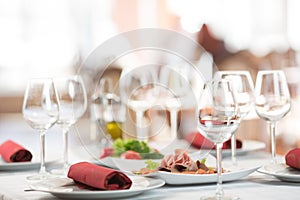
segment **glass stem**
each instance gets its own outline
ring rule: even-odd
[[[171,140],[179,139],[176,137],[178,136],[177,133],[177,116],[178,114],[177,109],[171,109],[170,112],[171,129]]]
[[[143,125],[143,118],[144,112],[142,111],[136,111],[136,124],[137,124],[136,128],[137,136],[137,140],[141,141],[147,139],[144,136],[142,127]]]
[[[41,161],[40,168],[40,174],[44,174],[46,173],[45,160],[45,135],[46,131],[45,130],[41,130],[40,133],[40,163]]]
[[[275,121],[271,121],[267,123],[269,123],[269,129],[271,137],[271,149],[272,159],[272,163],[275,164],[277,163],[276,158],[276,138],[277,122]]]
[[[223,144],[222,143],[218,143],[216,144],[217,156],[217,183],[216,196],[217,198],[215,199],[222,199],[224,193],[222,185],[222,148]]]
[[[68,161],[68,139],[69,127],[63,127],[63,153],[64,151],[63,160],[64,161],[63,168],[65,172],[67,170],[69,166]]]
[[[231,155],[232,163],[233,165],[237,165],[236,154],[236,136],[234,132],[233,135],[231,137]]]

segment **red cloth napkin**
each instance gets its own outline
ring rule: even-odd
[[[185,138],[190,144],[196,148],[207,149],[215,149],[215,147],[214,143],[207,139],[201,134],[198,132],[195,132],[188,134]],[[230,149],[231,147],[231,140],[227,140],[223,145],[222,149]],[[242,141],[237,139],[236,144],[236,148],[242,148]]]
[[[0,153],[4,161],[5,160],[7,162],[20,162],[31,161],[32,157],[32,155],[30,151],[26,149],[22,146],[16,143],[11,140],[8,140],[6,141],[0,145]]]
[[[127,176],[123,173],[112,169],[100,166],[91,163],[85,162],[80,162],[71,166],[68,173],[68,177],[73,179],[76,182],[78,182],[95,188],[107,190],[111,190],[128,189],[131,187],[132,183],[128,176]]]
[[[300,169],[300,148],[296,148],[291,150],[286,154],[285,158],[286,162],[286,164],[289,166],[296,169]]]

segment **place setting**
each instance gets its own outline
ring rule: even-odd
[[[274,103],[272,98],[268,99],[267,94],[256,95],[254,100],[252,84],[245,86],[249,91],[243,91],[242,83],[236,84],[243,79],[243,75],[248,73],[224,72],[227,78],[223,78],[223,73],[217,73],[213,80],[204,83],[197,103],[195,131],[188,133],[182,138],[178,138],[178,126],[172,118],[172,112],[179,113],[182,105],[178,103],[175,111],[161,102],[167,102],[175,100],[180,102],[185,94],[169,96],[165,88],[161,89],[157,71],[150,71],[148,75],[134,77],[136,86],[131,84],[126,94],[118,92],[125,84],[119,87],[115,86],[109,78],[101,79],[91,99],[92,103],[90,107],[93,118],[94,132],[77,131],[74,136],[78,138],[79,142],[75,148],[70,149],[68,141],[69,129],[83,116],[87,109],[87,96],[85,86],[81,78],[77,76],[72,76],[62,79],[55,78],[30,80],[24,97],[23,110],[23,116],[25,121],[40,134],[40,161],[36,161],[36,155],[17,142],[8,140],[0,145],[0,153],[4,164],[0,164],[0,170],[23,170],[40,168],[39,173],[31,173],[26,176],[27,186],[23,186],[25,192],[44,192],[63,199],[108,199],[131,197],[159,188],[163,189],[165,185],[176,187],[185,186],[195,186],[200,187],[217,183],[216,193],[200,199],[240,199],[224,190],[222,185],[244,179],[256,172],[272,176],[283,181],[300,182],[298,161],[300,157],[300,151],[296,149],[289,152],[286,156],[286,163],[277,163],[276,158],[272,157],[270,166],[262,163],[246,162],[242,156],[254,154],[267,146],[262,142],[237,139],[233,137],[254,103],[258,115],[268,121],[268,106],[261,104]],[[62,168],[56,161],[50,169],[45,158],[45,134],[56,123],[62,131],[63,157]],[[160,113],[169,113],[168,123],[165,118],[161,121],[152,120],[153,114],[149,113],[153,108]],[[285,109],[281,114],[270,114],[270,121],[281,119],[290,109]],[[161,143],[159,139],[165,127],[170,139]],[[134,131],[126,129],[126,124],[128,120]],[[256,81],[255,93],[259,92],[259,81]],[[275,141],[272,145],[272,150],[276,149]],[[272,71],[272,76],[276,76],[277,71]],[[153,136],[150,131],[158,131]],[[142,105],[146,102],[152,103],[148,105]],[[167,98],[169,101],[160,101]],[[134,95],[128,95],[132,91]],[[271,135],[276,131],[275,127]],[[286,104],[281,105],[285,108]]]

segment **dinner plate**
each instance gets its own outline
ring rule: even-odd
[[[259,172],[276,177],[277,178],[280,180],[290,182],[300,182],[300,171],[292,168],[283,163],[279,163],[281,164],[272,164],[261,167],[258,171]]]
[[[4,161],[0,155],[0,172],[1,170],[6,171],[12,171],[23,170],[27,170],[38,169],[40,166],[40,162],[36,160],[32,159],[34,160],[27,162],[15,162],[9,163]],[[56,160],[52,160],[50,161],[46,161],[45,163],[46,165],[51,164],[55,162],[56,162]]]
[[[236,154],[239,155],[244,155],[250,152],[251,152],[263,149],[266,147],[266,144],[262,142],[253,140],[245,140],[241,141],[243,142],[242,148],[236,149]],[[222,149],[222,154],[224,157],[231,156],[231,149]],[[211,153],[215,155],[216,155],[216,150],[212,150]]]
[[[158,172],[158,177],[159,177],[164,180],[167,184],[174,185],[182,185],[197,184],[216,183],[217,181],[217,174],[198,174],[200,175],[192,174],[187,174],[173,173],[161,171]],[[247,167],[237,166],[238,167],[233,166],[229,168],[227,167],[224,169],[229,171],[222,174],[222,178],[223,182],[235,181],[247,176],[252,173],[256,171],[260,166]]]
[[[121,198],[128,197],[140,194],[146,191],[161,187],[165,184],[165,181],[160,179],[155,179],[137,176],[129,176],[133,183],[130,189],[120,190],[100,190],[102,191],[97,190],[91,191],[92,190],[79,189],[74,183],[71,179],[65,178],[43,181],[33,184],[29,187],[34,190],[35,190],[49,193],[59,198],[66,199],[108,199]]]

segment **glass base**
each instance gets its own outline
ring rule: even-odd
[[[66,168],[56,169],[51,170],[51,174],[56,175],[63,176],[67,176],[69,169],[69,167]]]
[[[234,196],[222,195],[224,196],[210,195],[212,196],[207,196],[201,197],[201,200],[238,200],[241,198]]]
[[[48,180],[56,177],[54,177],[54,176],[48,173],[40,173],[32,175],[26,177],[27,180],[33,181]]]

